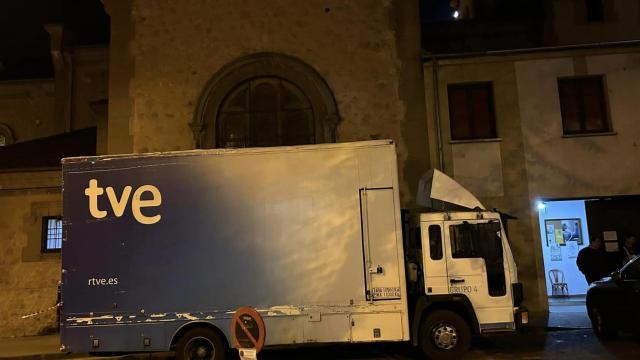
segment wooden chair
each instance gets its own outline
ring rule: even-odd
[[[557,295],[565,296],[569,296],[568,284],[566,283],[564,274],[562,270],[556,269],[551,269],[548,273],[552,288],[552,296],[559,296]]]

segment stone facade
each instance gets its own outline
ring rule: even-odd
[[[0,231],[3,249],[0,253],[0,287],[2,291],[0,298],[0,337],[7,337],[33,335],[49,332],[56,329],[56,313],[54,309],[47,309],[56,304],[57,285],[60,277],[60,255],[56,253],[40,254],[43,216],[61,216],[61,197],[60,174],[58,170],[48,171],[18,172],[0,172]],[[42,311],[38,316],[22,319],[21,316]]]
[[[637,165],[640,157],[640,132],[634,124],[634,96],[640,89],[636,80],[640,74],[640,48],[610,47],[605,49],[588,48],[573,50],[537,52],[514,52],[501,55],[442,59],[436,62],[438,102],[439,110],[435,105],[433,60],[425,64],[425,84],[428,113],[431,163],[439,163],[437,113],[440,119],[444,170],[476,194],[488,208],[497,208],[519,219],[509,222],[509,235],[521,279],[525,284],[525,301],[531,310],[544,312],[547,308],[545,276],[540,245],[540,232],[538,224],[537,201],[542,198],[582,198],[606,196],[640,194],[640,171]],[[562,121],[557,85],[559,77],[601,75],[605,77],[606,99],[613,132],[588,136],[563,136]],[[498,139],[476,141],[452,141],[450,137],[450,123],[447,93],[447,84],[492,82]]]
[[[111,54],[111,64],[120,64],[122,68],[111,74],[111,93],[123,107],[112,105],[113,115],[109,120],[109,152],[142,152],[192,149],[196,146],[190,124],[194,119],[197,104],[209,80],[224,67],[243,57],[260,53],[274,53],[294,58],[314,68],[329,86],[336,100],[340,119],[337,131],[337,141],[347,141],[389,138],[397,141],[403,201],[411,203],[419,175],[429,167],[425,157],[427,140],[420,64],[418,2],[361,0],[348,2],[332,0],[294,1],[246,1],[241,4],[229,0],[213,2],[188,0],[179,4],[171,1],[133,1],[129,7],[115,2],[106,2],[113,23],[123,26],[112,35],[112,49],[128,50]]]
[[[2,246],[0,253],[0,288],[3,294],[0,298],[0,337],[35,335],[56,329],[56,311],[48,308],[56,304],[56,290],[60,275],[60,253],[41,253],[42,216],[61,216],[61,176],[59,168],[51,169],[6,169],[0,164],[0,242]],[[56,78],[70,76],[71,82],[54,79],[13,81],[0,82],[0,123],[11,131],[14,142],[23,142],[88,127],[98,126],[98,152],[106,153],[107,87],[108,83],[107,48],[103,47],[65,49],[63,57],[69,66],[58,70]],[[33,317],[22,319],[21,315],[47,310]]]
[[[26,141],[62,132],[63,128],[58,127],[53,120],[54,108],[54,85],[52,80],[45,79],[41,80],[25,80],[0,82],[0,123],[8,127],[12,134],[13,142],[17,142]]]

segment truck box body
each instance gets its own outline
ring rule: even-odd
[[[230,341],[230,318],[239,306],[253,306],[265,317],[267,345],[319,342],[400,341],[409,339],[395,146],[391,141],[371,141],[367,142],[239,150],[205,150],[148,154],[63,159],[63,215],[61,343],[66,350],[76,352],[101,351],[146,351],[168,349],[182,326],[194,322],[207,322],[219,328]]]

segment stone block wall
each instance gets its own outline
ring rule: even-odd
[[[28,80],[8,81],[0,82],[0,123],[9,127],[13,135],[14,141],[19,142],[26,141],[55,134],[64,131],[64,128],[57,125],[54,121],[54,87],[53,80],[48,80]]]
[[[194,137],[189,125],[193,120],[198,101],[209,79],[224,66],[238,59],[252,54],[268,52],[294,57],[314,68],[324,79],[335,96],[341,121],[337,129],[338,141],[347,141],[390,138],[397,142],[403,200],[411,203],[419,175],[428,169],[427,143],[420,57],[418,7],[417,1],[366,0],[346,1],[332,0],[291,1],[202,1],[188,0],[178,3],[166,0],[153,1],[131,1],[129,6],[107,1],[106,8],[119,28],[112,36],[112,49],[126,50],[111,53],[111,64],[120,63],[120,70],[111,73],[110,100],[119,101],[123,106],[110,108],[109,129],[110,152],[144,152],[191,149],[195,147]],[[128,107],[130,112],[125,117],[121,112]]]
[[[56,329],[56,312],[52,309],[23,320],[20,316],[42,311],[56,304],[57,286],[60,276],[60,253],[40,254],[42,230],[42,216],[61,216],[60,171],[37,171],[39,172],[0,173],[0,234],[2,242],[0,253],[0,317],[0,337],[9,337],[33,335],[51,332]]]

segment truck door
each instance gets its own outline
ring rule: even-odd
[[[482,331],[495,331],[513,329],[514,324],[513,307],[511,296],[510,282],[508,278],[509,269],[504,259],[504,250],[502,244],[502,229],[499,221],[495,220],[488,221],[480,220],[476,221],[451,221],[446,223],[445,233],[447,241],[445,247],[447,262],[447,269],[449,284],[449,293],[458,293],[466,295],[470,300],[475,312]]]
[[[360,189],[362,224],[362,231],[367,300],[375,301],[384,300],[400,299],[400,285],[397,235],[396,226],[396,207],[394,203],[394,192],[392,188],[379,188],[375,189]]]
[[[424,252],[424,267],[425,289],[427,295],[441,295],[448,294],[449,290],[445,256],[444,255],[444,249],[442,232],[444,222],[427,222],[421,223],[423,244]]]

